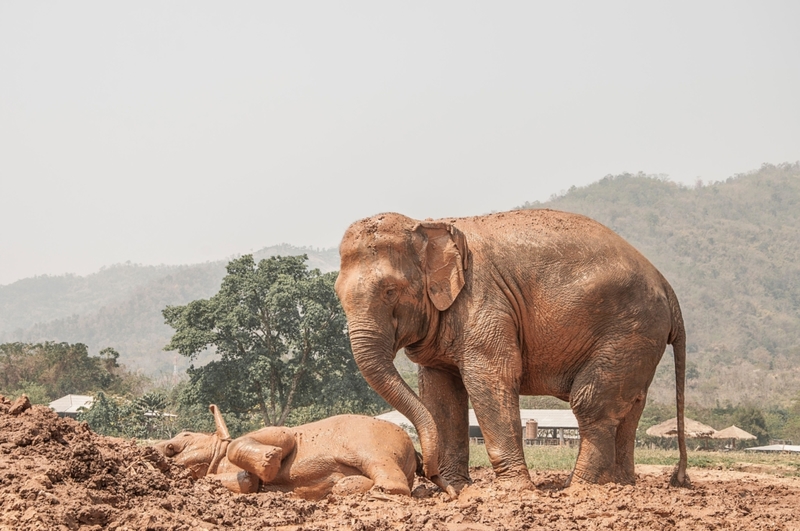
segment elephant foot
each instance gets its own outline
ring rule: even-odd
[[[217,481],[218,481],[229,490],[235,493],[248,494],[258,492],[260,484],[258,479],[252,474],[246,471],[210,475],[206,476]]]
[[[591,485],[604,484],[616,482],[614,476],[611,472],[589,471],[581,471],[576,469],[570,474],[564,487],[570,487],[579,484],[589,484]]]
[[[282,448],[263,444],[248,437],[242,437],[233,441],[230,445],[227,452],[228,460],[235,465],[255,474],[262,482],[267,483],[271,482],[276,476],[280,469],[282,454]]]
[[[631,486],[636,484],[636,478],[635,473],[627,472],[620,472],[618,471],[615,476],[614,482],[621,485],[631,485]]]
[[[364,493],[370,490],[374,485],[373,480],[364,476],[353,475],[355,476],[347,476],[337,481],[333,487],[331,493],[336,496],[345,496]]]
[[[374,481],[374,485],[371,490],[387,494],[409,496],[411,495],[411,490],[408,482],[405,477],[400,478],[384,477],[377,477]]]
[[[530,477],[530,473],[526,470],[524,474],[519,474],[511,476],[498,476],[497,481],[501,488],[505,490],[515,492],[533,490],[536,488]]]
[[[460,493],[463,489],[473,483],[470,477],[465,478],[458,478],[450,480],[450,486],[452,486],[456,493]]]

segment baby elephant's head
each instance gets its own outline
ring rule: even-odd
[[[225,456],[227,446],[230,441],[230,435],[219,411],[215,405],[211,405],[210,410],[214,415],[217,431],[212,434],[183,431],[171,439],[157,443],[153,447],[167,457],[173,458],[177,463],[190,469],[195,478],[203,477],[208,473],[216,473],[216,469],[220,462]]]
[[[208,471],[209,466],[214,458],[215,449],[218,445],[218,438],[211,434],[199,433],[184,431],[169,440],[155,444],[154,448],[167,457],[173,458],[177,463],[190,469],[196,478],[203,477]]]

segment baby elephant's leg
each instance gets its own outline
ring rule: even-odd
[[[227,451],[227,458],[233,464],[258,476],[264,483],[268,483],[274,479],[279,471],[283,452],[280,447],[263,444],[247,436],[243,436],[232,441],[229,445]]]
[[[347,476],[338,480],[334,485],[332,489],[332,495],[343,496],[354,494],[360,494],[368,491],[373,487],[374,483],[372,480],[364,476],[355,475],[353,476]]]
[[[410,486],[413,481],[413,472],[410,478],[395,462],[381,462],[379,463],[374,463],[367,467],[366,475],[374,481],[374,489],[391,494],[410,495],[411,491]]]
[[[210,475],[208,477],[221,482],[227,488],[233,492],[246,494],[258,492],[259,485],[258,481],[250,472],[244,471],[232,472]]]

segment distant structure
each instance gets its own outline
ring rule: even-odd
[[[746,451],[759,452],[787,452],[800,453],[800,445],[773,444],[775,445],[771,445],[758,447],[745,448]]]
[[[520,409],[520,420],[523,431],[523,440],[526,445],[571,445],[579,442],[578,422],[572,411],[568,409],[561,410],[543,409]],[[483,435],[473,409],[469,409],[469,435],[471,443],[484,444]],[[398,411],[395,410],[375,417],[379,419],[387,421],[408,429],[413,428],[413,423]]]
[[[93,397],[85,395],[71,395],[71,394],[60,398],[50,403],[49,407],[55,411],[59,417],[67,417],[76,418],[80,412],[78,410],[82,407],[88,409],[90,408],[93,402]]]

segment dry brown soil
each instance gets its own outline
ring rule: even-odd
[[[451,531],[541,529],[707,529],[800,530],[800,477],[784,478],[765,474],[691,469],[693,489],[667,489],[669,471],[664,467],[638,467],[637,486],[580,486],[562,490],[566,473],[531,472],[538,490],[531,492],[506,492],[498,486],[490,469],[473,469],[474,484],[465,489],[457,500],[450,501],[430,483],[419,482],[411,498],[372,493],[307,501],[280,493],[232,494],[211,480],[195,481],[183,470],[147,447],[139,447],[134,442],[98,436],[76,421],[59,418],[46,407],[36,406],[10,414],[12,404],[0,396],[0,531],[37,529],[48,530],[191,530],[195,529],[362,530],[446,530]]]

